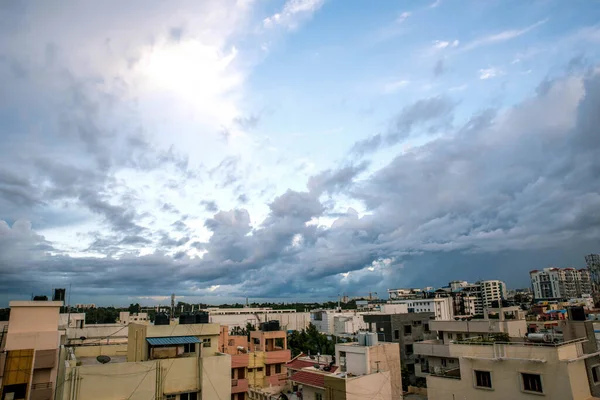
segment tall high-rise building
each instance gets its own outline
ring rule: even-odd
[[[481,293],[482,305],[485,308],[492,308],[492,302],[497,301],[505,300],[507,297],[507,292],[506,285],[503,281],[497,280],[486,280],[477,282],[481,289]]]
[[[590,273],[589,269],[559,268],[545,268],[542,270],[534,270],[530,271],[530,275],[534,298],[539,299],[572,298],[581,298],[583,295],[592,293],[592,289]]]

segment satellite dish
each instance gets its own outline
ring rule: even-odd
[[[105,364],[111,361],[111,358],[109,356],[101,355],[96,357],[97,361],[103,364]]]

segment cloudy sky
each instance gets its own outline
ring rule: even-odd
[[[395,287],[443,286],[451,279],[504,279],[510,287],[528,286],[528,271],[550,265],[584,267],[584,254],[600,251],[600,4],[597,0],[458,0],[388,1],[328,0],[102,1],[0,1],[0,305],[59,287],[73,287],[72,301],[104,304],[157,303],[173,292],[189,301],[221,302],[250,299],[294,300],[327,299],[341,293],[359,295]]]

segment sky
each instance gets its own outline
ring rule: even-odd
[[[71,288],[71,302],[109,305],[165,303],[172,292],[184,302],[283,301],[332,300],[340,294],[357,296],[375,292],[385,298],[387,288],[444,286],[451,280],[502,279],[512,288],[529,286],[529,270],[551,266],[584,268],[584,256],[600,250],[600,0],[382,0],[375,2],[349,0],[81,1],[5,1],[0,2],[0,306],[60,287]]]

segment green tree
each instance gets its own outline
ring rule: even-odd
[[[138,313],[141,311],[141,307],[138,302],[135,304],[130,304],[129,308],[128,306],[128,311],[131,313]]]

